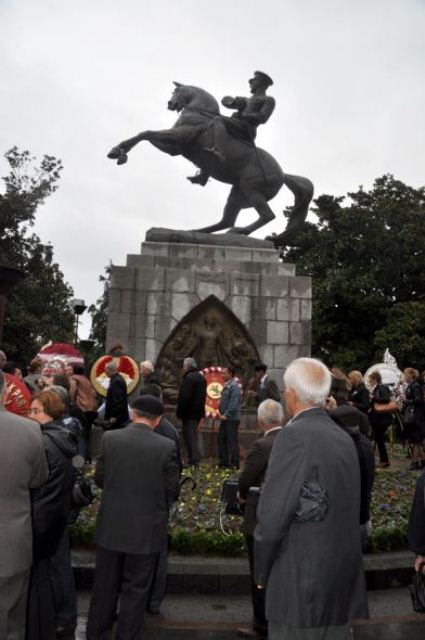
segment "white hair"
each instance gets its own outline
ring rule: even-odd
[[[194,370],[197,368],[197,363],[195,359],[191,357],[186,357],[183,362],[184,367],[189,369]]]
[[[105,366],[105,370],[112,371],[118,371],[118,364],[113,360],[110,361],[109,360]]]
[[[267,399],[260,403],[258,410],[258,418],[264,423],[268,425],[277,424],[281,425],[283,418],[283,409],[282,405],[278,402],[271,399]]]
[[[154,364],[149,360],[145,360],[140,363],[140,368],[144,368],[152,372],[154,371]]]
[[[310,404],[318,406],[325,406],[327,396],[329,396],[331,384],[331,375],[327,367],[321,361],[310,358],[298,358],[291,363],[286,370],[283,378],[285,389],[292,388],[295,392],[299,401],[303,404]]]

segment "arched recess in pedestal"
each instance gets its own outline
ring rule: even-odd
[[[182,361],[186,357],[194,357],[200,369],[209,366],[233,366],[237,370],[237,374],[245,384],[252,372],[255,362],[261,361],[254,341],[245,327],[230,309],[215,296],[210,295],[187,314],[173,330],[163,346],[156,361],[156,370],[164,392],[164,400],[168,402],[175,402],[181,378]]]

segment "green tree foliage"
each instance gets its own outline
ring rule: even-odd
[[[370,192],[360,187],[357,192],[348,194],[348,200],[324,194],[315,200],[316,224],[308,223],[297,240],[298,246],[285,248],[281,254],[284,261],[297,263],[297,274],[313,277],[313,354],[332,365],[363,370],[375,362],[381,361],[384,350],[387,346],[402,366],[414,364],[425,369],[425,335],[422,327],[425,316],[425,188],[415,189],[397,180],[390,174],[376,180]]]
[[[69,304],[73,291],[64,280],[63,275],[53,258],[53,247],[49,244],[43,244],[38,236],[31,231],[37,210],[56,189],[62,167],[61,161],[51,156],[45,156],[38,164],[28,151],[20,152],[15,146],[4,155],[11,169],[9,175],[3,177],[4,190],[0,197],[0,264],[15,267],[25,272],[26,276],[25,280],[12,290],[8,296],[2,346],[9,358],[25,364],[34,356],[42,345],[49,341],[72,341],[74,316]]]
[[[112,263],[105,268],[105,275],[99,276],[99,280],[103,285],[102,295],[98,299],[95,304],[90,305],[88,310],[91,316],[92,321],[90,335],[90,339],[95,341],[94,350],[91,358],[93,361],[105,354],[106,349],[107,316],[109,304],[110,278],[111,274],[111,269]]]

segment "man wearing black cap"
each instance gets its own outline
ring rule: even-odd
[[[102,500],[98,515],[95,540],[97,544],[96,572],[87,626],[87,640],[103,640],[113,625],[118,599],[120,603],[116,638],[139,638],[143,623],[143,616],[159,554],[166,544],[168,513],[171,503],[177,498],[179,490],[179,471],[177,466],[175,445],[170,439],[158,437],[154,432],[163,412],[163,403],[155,396],[145,395],[134,401],[131,416],[131,424],[123,429],[105,432],[102,443],[102,451],[96,466],[95,481],[103,490]]]
[[[236,110],[231,117],[223,116],[218,116],[213,119],[210,126],[213,133],[213,145],[203,149],[210,153],[221,161],[225,161],[227,139],[229,134],[233,137],[239,138],[253,145],[255,139],[258,126],[267,122],[275,108],[275,101],[273,97],[266,95],[267,88],[273,84],[272,79],[266,74],[260,71],[255,71],[253,76],[249,81],[250,89],[252,96],[248,98],[225,96],[222,100],[222,104],[227,108]],[[188,179],[192,182],[204,186],[209,177],[205,170],[195,176]]]

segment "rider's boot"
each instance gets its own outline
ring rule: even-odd
[[[201,186],[205,186],[207,183],[210,176],[209,176],[208,172],[202,170],[193,176],[188,176],[187,179],[193,184],[198,184]]]
[[[210,147],[203,147],[203,150],[211,154],[215,157],[221,162],[225,162],[225,155],[218,147],[214,146]]]

